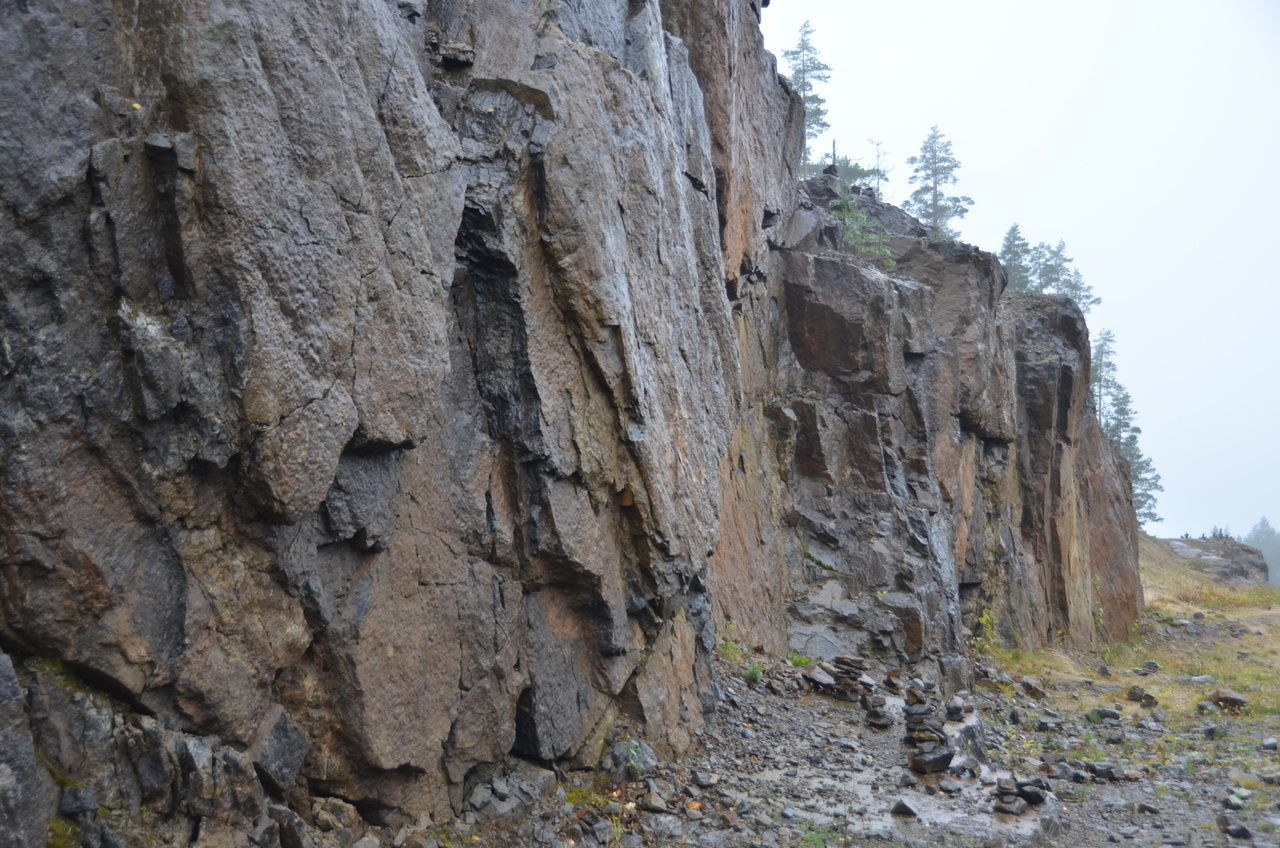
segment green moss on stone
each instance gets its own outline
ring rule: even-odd
[[[49,820],[47,831],[47,848],[78,848],[81,844],[81,834],[79,826],[65,818],[55,817]]]

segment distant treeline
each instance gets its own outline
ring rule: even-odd
[[[1248,534],[1237,539],[1243,543],[1256,548],[1261,552],[1268,565],[1271,583],[1280,587],[1280,535],[1264,515]]]

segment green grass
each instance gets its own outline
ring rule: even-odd
[[[793,650],[788,653],[787,661],[791,666],[801,668],[807,668],[815,665],[815,660]]]
[[[822,826],[809,823],[802,823],[797,826],[800,833],[799,841],[795,844],[804,848],[834,848],[848,844],[846,837],[839,831],[832,827]]]
[[[1266,586],[1242,587],[1220,584],[1211,577],[1189,567],[1188,562],[1172,552],[1166,543],[1145,535],[1140,539],[1140,555],[1143,583],[1148,604],[1171,618],[1182,617],[1180,613],[1188,611],[1231,611],[1280,606],[1280,587]]]
[[[719,653],[728,661],[735,664],[739,664],[753,653],[750,645],[732,640],[726,637],[721,642],[718,649]]]
[[[48,821],[46,844],[48,848],[78,848],[81,844],[81,832],[78,825],[62,817],[54,817]]]

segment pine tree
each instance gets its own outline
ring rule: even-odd
[[[1132,483],[1135,512],[1139,521],[1144,524],[1161,520],[1156,508],[1158,492],[1163,492],[1160,475],[1155,471],[1153,461],[1142,453],[1137,443],[1137,436],[1141,431],[1136,428],[1121,446],[1121,451],[1129,462]]]
[[[1106,421],[1109,416],[1108,406],[1110,399],[1119,387],[1115,357],[1115,337],[1111,330],[1103,329],[1092,347],[1091,355],[1090,386],[1095,408],[1101,421]]]
[[[954,239],[959,236],[949,225],[950,221],[964,216],[973,203],[972,199],[964,196],[950,196],[945,193],[945,186],[956,183],[959,162],[952,154],[951,143],[934,125],[923,143],[919,155],[910,157],[907,162],[914,167],[909,182],[919,186],[911,195],[904,207],[924,221],[933,237]]]
[[[817,93],[817,84],[829,81],[830,67],[821,61],[812,40],[814,30],[809,21],[805,21],[799,30],[799,39],[795,48],[783,51],[783,55],[790,67],[792,72],[789,78],[792,87],[801,98],[805,108],[804,128],[806,143],[804,155],[806,164],[809,160],[808,143],[823,133],[830,126],[826,120],[827,111],[824,98]]]
[[[1028,259],[1029,269],[1028,291],[1070,296],[1085,314],[1102,301],[1094,295],[1092,288],[1074,266],[1074,260],[1066,254],[1065,242],[1060,240],[1054,248],[1043,242],[1037,244],[1030,250]]]
[[[889,237],[882,223],[869,215],[863,205],[863,199],[850,193],[833,201],[829,207],[831,212],[841,223],[841,246],[885,270],[891,270],[896,264],[892,257]]]
[[[1101,303],[1101,298],[1095,296],[1091,286],[1085,282],[1081,273],[1073,267],[1068,267],[1061,276],[1054,293],[1070,297],[1087,316],[1093,307]]]
[[[1115,341],[1114,334],[1104,329],[1092,349],[1090,380],[1091,391],[1104,434],[1116,445],[1120,453],[1129,464],[1135,513],[1142,524],[1161,520],[1156,510],[1157,493],[1163,491],[1160,477],[1151,459],[1142,452],[1139,441],[1142,431],[1136,424],[1131,394],[1118,380],[1114,349]]]
[[[1031,287],[1036,293],[1055,293],[1072,261],[1065,253],[1065,242],[1060,240],[1054,248],[1043,242],[1037,243],[1030,253],[1031,273],[1033,280]]]
[[[1280,585],[1280,534],[1275,530],[1264,515],[1241,541],[1258,549],[1262,554],[1268,565],[1271,582],[1276,585]]]
[[[1143,431],[1135,424],[1135,415],[1130,394],[1118,381],[1114,381],[1110,396],[1107,400],[1108,413],[1102,422],[1104,432],[1117,446],[1121,454],[1129,464],[1135,511],[1142,524],[1161,520],[1156,511],[1156,493],[1163,491],[1160,475],[1156,472],[1152,461],[1141,451],[1138,438]]]
[[[872,187],[876,194],[877,198],[881,198],[881,186],[882,182],[888,181],[888,175],[891,169],[886,168],[882,147],[882,142],[868,138],[868,143],[872,145],[875,150],[875,160],[871,170],[874,176],[872,178]]]
[[[1008,290],[1022,292],[1029,291],[1031,283],[1030,246],[1021,233],[1019,225],[1014,223],[1005,234],[999,254],[1000,259],[1005,269],[1008,281]]]
[[[1104,433],[1119,446],[1124,440],[1133,426],[1134,416],[1131,396],[1123,386],[1116,381],[1109,396],[1106,401],[1107,413],[1101,420]]]

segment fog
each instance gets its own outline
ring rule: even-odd
[[[1164,480],[1157,522],[1145,528],[1158,536],[1199,535],[1221,525],[1242,536],[1264,515],[1280,521],[1280,412],[1276,318],[1280,311],[1280,3],[1264,0],[1031,3],[993,0],[869,3],[777,0],[762,12],[766,42],[775,54],[794,46],[801,22],[812,21],[819,55],[833,70],[819,91],[826,99],[831,129],[812,144],[816,153],[830,151],[833,138],[840,154],[874,164],[869,138],[882,141],[891,171],[883,194],[897,204],[909,194],[907,164],[934,123],[947,135],[961,164],[956,192],[975,199],[970,215],[954,223],[966,241],[996,252],[1004,231],[1016,221],[1030,242],[1065,240],[1076,265],[1103,300],[1088,319],[1093,332],[1107,327],[1116,333],[1119,377],[1133,395],[1146,451]]]

